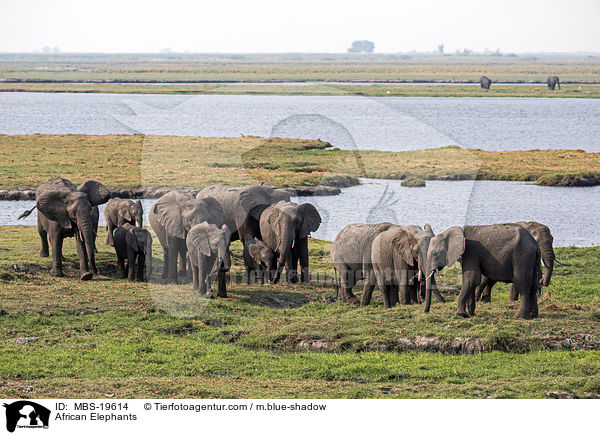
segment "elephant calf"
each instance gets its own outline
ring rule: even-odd
[[[114,247],[117,255],[120,274],[122,279],[127,277],[130,281],[134,281],[137,268],[137,281],[144,281],[144,268],[146,268],[146,280],[149,281],[152,273],[152,238],[149,231],[127,223],[116,228],[113,233]],[[128,262],[126,271],[124,262],[126,258]]]
[[[104,211],[107,232],[106,245],[114,246],[112,236],[114,231],[117,227],[126,223],[133,225],[138,225],[141,229],[143,226],[143,208],[140,200],[135,201],[118,198],[113,198],[108,202]]]
[[[275,252],[261,240],[253,238],[244,245],[243,255],[246,272],[246,280],[248,284],[257,282],[255,281],[267,282],[273,279],[277,267],[276,260],[277,258]]]
[[[231,267],[231,260],[229,248],[231,233],[227,225],[219,226],[203,222],[192,227],[186,236],[187,256],[192,272],[194,290],[199,292],[200,295],[206,295],[211,288],[210,274],[216,260],[218,259],[217,270],[219,275],[223,275],[223,279],[219,278],[219,282],[218,297],[227,297],[224,275]]]

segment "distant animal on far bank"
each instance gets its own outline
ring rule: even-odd
[[[482,76],[479,81],[482,89],[484,89],[489,90],[491,86],[492,82],[493,81],[486,76]]]
[[[135,201],[118,198],[112,198],[107,204],[104,212],[106,223],[107,233],[106,244],[114,247],[113,238],[113,233],[116,228],[127,223],[135,226],[137,224],[141,229],[143,226],[143,208],[140,200]]]
[[[559,91],[560,89],[560,84],[559,77],[555,75],[552,75],[547,78],[547,85],[549,90],[555,90],[555,87],[558,86]]]

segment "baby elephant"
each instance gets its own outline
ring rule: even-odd
[[[141,229],[143,226],[143,208],[140,200],[135,201],[116,198],[112,198],[107,204],[104,213],[106,222],[107,234],[106,244],[114,247],[112,236],[113,232],[117,227],[126,223],[139,226]]]
[[[273,250],[261,240],[253,238],[248,241],[244,247],[243,255],[246,272],[246,280],[249,284],[259,281],[264,283],[273,280],[275,272],[277,267],[276,262],[276,256]]]
[[[218,297],[226,297],[225,273],[231,268],[231,259],[229,249],[231,234],[229,229],[225,224],[222,227],[204,222],[193,226],[187,234],[186,241],[188,259],[192,272],[194,290],[198,291],[200,295],[206,295],[211,286],[210,278],[210,274],[217,258],[218,262],[217,268],[219,284]]]
[[[118,262],[121,278],[127,277],[130,281],[134,281],[136,274],[136,261],[137,263],[137,281],[144,281],[144,268],[146,268],[146,280],[150,280],[152,269],[152,238],[149,231],[127,223],[116,228],[113,233],[114,247],[118,258]],[[124,262],[126,258],[128,262],[126,271]]]

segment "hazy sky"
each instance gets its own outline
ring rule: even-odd
[[[157,2],[137,0],[70,1],[66,0],[0,0],[0,52],[29,52],[47,46],[58,46],[62,52],[156,52],[167,47],[174,51],[209,52],[344,52],[354,39],[368,39],[374,42],[376,52],[430,51],[443,42],[448,53],[467,48],[479,51],[499,48],[503,52],[557,51],[600,51],[600,0],[510,0],[488,1],[479,0],[437,1],[426,0],[394,1],[367,0],[357,1],[297,0],[291,3],[280,0],[233,0],[191,1],[173,0]]]

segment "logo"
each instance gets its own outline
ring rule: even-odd
[[[6,409],[6,427],[9,432],[14,432],[16,428],[48,428],[50,416],[50,410],[43,406],[31,401],[21,400],[8,404],[2,404]]]

